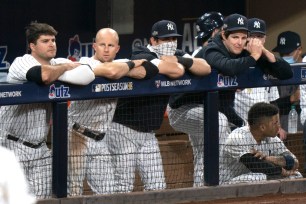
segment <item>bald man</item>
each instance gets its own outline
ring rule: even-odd
[[[69,157],[68,194],[71,196],[82,195],[83,191],[83,182],[86,176],[89,185],[95,194],[108,194],[115,193],[113,169],[110,154],[104,138],[105,133],[112,121],[116,106],[117,99],[111,98],[103,99],[72,101],[68,110],[69,150]],[[113,61],[120,48],[119,41],[119,37],[116,31],[110,28],[103,28],[97,32],[95,41],[93,45],[95,53],[92,57],[81,57],[80,63],[90,65],[96,76],[104,77],[110,79],[118,79],[122,77],[127,76],[139,79],[145,79],[153,76],[152,71],[157,74],[158,70],[156,66],[151,63],[144,60],[131,60],[124,59]],[[101,91],[97,86],[95,92]],[[149,77],[148,73],[152,74]]]

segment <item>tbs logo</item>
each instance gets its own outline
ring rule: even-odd
[[[60,87],[56,87],[54,86],[56,85],[52,84],[49,89],[49,99],[60,98],[70,98],[69,89],[69,87],[64,87],[66,86],[62,85]]]

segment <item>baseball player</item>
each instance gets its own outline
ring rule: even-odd
[[[248,33],[247,18],[238,14],[232,14],[223,20],[223,26],[220,32],[216,34],[206,46],[196,56],[202,57],[207,60],[211,67],[217,69],[222,75],[234,76],[245,71],[256,64],[264,65],[264,70],[272,73],[281,78],[292,77],[291,67],[286,64],[282,67],[278,66],[278,59],[276,60],[274,56],[270,56],[270,54],[267,50],[263,51],[261,42],[257,39],[252,39],[248,45],[248,49],[245,49]],[[170,101],[170,107],[169,116],[170,124],[177,130],[188,133],[194,150],[195,165],[194,178],[194,187],[204,186],[203,147],[203,120],[203,98],[199,94],[192,97],[190,95],[185,97],[177,98]],[[219,143],[221,149],[229,130],[230,124],[234,124],[234,126],[243,126],[243,121],[236,113],[233,106],[235,94],[235,90],[219,91]],[[207,22],[213,22],[218,20],[215,19]],[[220,15],[218,15],[216,16],[220,21]],[[211,26],[217,25],[214,22]],[[199,126],[201,129],[194,128]],[[223,160],[220,157],[220,162]]]
[[[247,121],[247,117],[248,111],[252,105],[253,105],[258,102],[268,102],[273,101],[279,98],[277,87],[274,86],[272,87],[247,88],[242,90],[238,90],[235,94],[234,108],[239,116],[245,121]],[[248,19],[249,38],[256,38],[262,41],[263,46],[266,40],[266,22],[261,19],[256,18],[255,18]],[[281,63],[285,63],[283,60]]]
[[[298,63],[302,62],[302,58],[303,48],[300,35],[298,33],[291,31],[286,31],[279,34],[277,38],[277,45],[272,51],[278,53],[284,60],[290,64],[294,63]],[[299,115],[300,111],[300,96],[302,96],[300,92],[300,85],[288,85],[284,86],[278,86],[279,98],[274,103],[280,108],[280,116],[282,128],[288,132],[288,115],[291,109],[291,106],[294,105]],[[303,130],[298,120],[298,131]]]
[[[119,98],[113,121],[110,129],[107,133],[107,139],[110,152],[115,155],[115,179],[118,192],[132,192],[134,185],[136,167],[144,184],[144,189],[148,191],[162,189],[166,188],[165,180],[161,156],[157,140],[153,131],[160,128],[168,102],[170,96],[164,95],[159,96],[152,96],[128,98]],[[132,55],[132,59],[146,59],[157,66],[160,74],[163,74],[171,78],[176,78],[182,76],[186,70],[204,75],[210,73],[210,66],[202,59],[192,59],[190,55],[177,50],[177,37],[182,36],[177,33],[176,23],[168,20],[162,20],[157,22],[153,25],[150,39],[150,43],[147,47],[141,46],[134,49]]]
[[[248,112],[248,125],[234,130],[227,139],[221,154],[224,160],[223,166],[221,167],[222,171],[220,173],[220,184],[245,182],[256,181],[260,181],[269,179],[290,178],[302,178],[302,175],[297,171],[299,163],[296,156],[289,151],[281,140],[276,136],[279,130],[280,125],[279,112],[278,108],[274,105],[267,103],[261,102],[253,105]]]
[[[47,198],[51,196],[51,153],[46,144],[47,135],[49,130],[49,125],[51,109],[51,104],[45,103],[35,103],[31,104],[5,106],[1,106],[0,115],[1,120],[0,127],[0,140],[1,144],[14,151],[23,168],[30,185],[31,191],[35,194],[37,198]],[[72,63],[71,61],[63,59],[54,59],[56,52],[56,46],[55,37],[57,32],[54,28],[47,24],[33,22],[26,29],[26,35],[27,41],[31,54],[26,54],[21,57],[17,57],[11,65],[7,79],[10,83],[15,82],[34,81],[41,84],[48,84],[55,80],[59,79],[66,82],[85,85],[91,82],[95,77],[90,67],[79,63]]]
[[[69,124],[68,128],[70,136],[69,149],[69,164],[68,187],[69,196],[82,195],[83,191],[83,181],[86,177],[89,185],[95,194],[108,194],[116,192],[114,181],[114,173],[112,165],[112,156],[109,152],[104,136],[109,127],[110,122],[112,121],[116,106],[117,99],[106,99],[86,100],[72,101],[68,111]],[[116,31],[110,28],[103,28],[98,31],[93,46],[95,53],[93,57],[81,57],[80,63],[85,64],[89,64],[92,68],[96,76],[102,76],[111,79],[118,79],[124,76],[136,78],[149,78],[155,76],[158,72],[157,67],[150,63],[144,60],[134,60],[130,61],[126,59],[113,61],[120,48],[119,43],[119,37]],[[100,91],[97,87],[95,91]]]
[[[193,186],[196,187],[204,186],[204,162],[203,164],[204,158],[204,139],[203,135],[204,131],[203,95],[198,93],[192,93],[190,94],[175,94],[170,97],[168,113],[169,119],[170,124],[175,130],[187,133],[191,142],[193,150],[194,160],[194,182]],[[199,18],[196,23],[198,33],[196,37],[202,46],[193,53],[193,56],[197,57],[202,58],[203,50],[203,46],[206,46],[209,39],[219,32],[220,29],[223,24],[223,17],[221,13],[217,12],[210,12],[206,13]],[[223,113],[219,113],[219,123],[220,141],[224,139],[229,132],[227,119]]]

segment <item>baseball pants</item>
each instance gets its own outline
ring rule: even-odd
[[[110,130],[106,133],[105,139],[109,148],[110,152],[113,156],[113,160],[115,171],[115,183],[117,192],[122,193],[133,191],[135,178],[135,172],[137,167],[144,185],[145,190],[150,190],[165,189],[166,187],[165,178],[160,151],[157,140],[154,133],[146,133],[137,131],[117,123],[112,123]]]
[[[169,117],[170,124],[175,130],[189,134],[188,135],[192,146],[194,158],[194,182],[193,187],[199,187],[204,186],[204,110],[203,105],[199,104],[187,104],[189,105],[184,105],[176,109],[169,108],[168,118]],[[225,115],[219,112],[219,139],[220,147],[227,137],[230,131],[229,124],[228,126],[228,121]]]

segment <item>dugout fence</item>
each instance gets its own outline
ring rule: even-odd
[[[236,77],[223,76],[214,71],[209,76],[203,77],[199,77],[193,76],[187,73],[179,79],[173,80],[160,75],[152,79],[143,81],[126,78],[114,81],[101,78],[97,78],[92,83],[87,86],[78,86],[56,82],[48,86],[40,86],[36,84],[28,82],[21,84],[12,84],[2,83],[0,87],[0,102],[1,106],[10,106],[22,104],[52,104],[51,145],[52,153],[52,190],[54,197],[61,198],[67,197],[68,159],[69,133],[68,110],[70,102],[92,100],[120,98],[136,98],[139,100],[133,102],[135,106],[146,101],[146,97],[155,96],[161,96],[159,98],[170,94],[191,93],[202,93],[204,106],[204,123],[204,132],[203,136],[204,140],[204,158],[203,165],[205,166],[204,175],[205,186],[215,186],[219,184],[219,122],[218,117],[219,91],[225,91],[233,89],[241,89],[257,87],[267,87],[304,84],[306,80],[306,64],[294,64],[292,67],[294,74],[294,78],[287,80],[278,80],[269,75],[263,74],[258,68],[251,68],[245,73]],[[179,176],[173,176],[178,169],[172,169],[171,173],[165,175],[167,183],[170,183],[169,178],[172,174],[172,183],[175,183],[175,179]],[[179,134],[184,131],[172,132],[170,133],[178,136],[175,138],[184,137]],[[163,132],[158,140],[163,141],[168,140],[161,137],[167,133]],[[127,111],[124,120],[129,120],[128,109]],[[164,152],[169,149],[164,146],[160,152]],[[138,98],[142,96],[145,96],[141,102]],[[301,155],[305,154],[304,147],[303,148]],[[152,169],[156,173],[159,169]],[[190,145],[187,141],[185,145]],[[145,116],[142,120],[146,120]],[[304,164],[301,165],[304,169]]]

